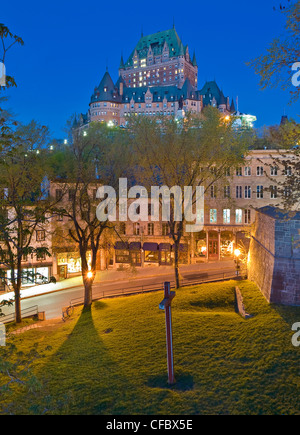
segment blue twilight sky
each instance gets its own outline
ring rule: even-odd
[[[283,32],[284,19],[280,12],[273,12],[273,6],[279,4],[279,0],[253,0],[249,1],[233,0],[198,0],[132,1],[59,0],[44,1],[37,0],[2,2],[0,21],[9,27],[12,32],[22,37],[25,43],[23,47],[14,47],[8,52],[6,62],[7,73],[15,76],[19,88],[5,92],[10,97],[7,107],[12,109],[19,120],[26,123],[33,119],[49,126],[55,138],[64,138],[63,129],[67,120],[72,113],[86,112],[94,87],[99,84],[107,65],[113,80],[117,80],[121,51],[125,61],[140,38],[142,27],[144,35],[171,28],[174,20],[176,29],[184,44],[188,44],[191,53],[195,48],[199,71],[199,89],[208,80],[215,79],[226,96],[239,97],[239,110],[258,116],[256,127],[278,124],[283,113],[295,118],[300,112],[300,101],[289,107],[289,94],[276,89],[261,91],[258,86],[258,78],[245,63],[263,52],[271,40]]]

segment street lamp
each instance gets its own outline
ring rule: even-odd
[[[93,273],[94,272],[90,271],[87,273],[87,277],[88,279],[92,279],[93,277]]]
[[[236,266],[237,274],[237,276],[239,276],[240,264],[240,259],[241,251],[239,249],[235,249],[234,253]]]

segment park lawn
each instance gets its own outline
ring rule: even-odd
[[[163,297],[163,292],[102,300],[94,303],[91,310],[76,309],[72,319],[49,328],[34,329],[12,339],[18,350],[26,351],[36,344],[42,357],[33,361],[32,370],[41,383],[41,390],[25,391],[23,386],[15,385],[11,392],[4,392],[0,397],[0,412],[5,413],[9,410],[14,413],[117,414],[300,414],[299,395],[300,378],[299,367],[299,348],[292,347],[291,338],[293,334],[291,328],[292,324],[300,321],[300,308],[269,305],[254,284],[244,281],[238,283],[244,298],[246,311],[254,316],[246,321],[235,312],[234,281],[201,285],[177,290],[172,309],[175,375],[177,382],[172,388],[167,383],[165,332],[164,313],[157,308]]]

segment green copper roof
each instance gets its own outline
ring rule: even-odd
[[[182,44],[180,39],[174,27],[172,29],[164,31],[141,37],[138,43],[128,59],[125,66],[132,66],[133,62],[133,57],[136,49],[139,58],[146,58],[148,53],[149,48],[150,46],[154,56],[157,55],[161,55],[162,53],[165,42],[166,42],[171,56],[176,56],[181,55],[182,50],[181,48]]]
[[[204,106],[209,105],[214,97],[218,105],[221,104],[221,95],[222,93],[217,84],[215,81],[208,81],[210,82],[206,82],[204,86],[199,92],[203,96],[203,100]]]

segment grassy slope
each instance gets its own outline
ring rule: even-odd
[[[45,387],[35,396],[26,395],[26,400],[17,400],[16,413],[27,412],[31,402],[43,403],[47,395],[51,396],[51,409],[57,412],[92,414],[257,414],[300,414],[298,388],[300,384],[299,371],[299,348],[294,348],[291,343],[291,325],[300,320],[300,308],[277,307],[269,306],[255,286],[248,282],[239,283],[245,302],[247,312],[255,316],[246,321],[234,312],[234,281],[194,287],[178,290],[173,303],[173,333],[176,386],[170,388],[167,384],[164,313],[158,310],[158,306],[163,297],[162,292],[107,300],[94,303],[92,310],[82,311],[78,309],[72,320],[51,330],[33,330],[13,339],[19,349],[25,349],[38,342],[41,351],[51,344],[52,350],[44,351],[45,357],[34,362],[34,371]],[[68,407],[63,406],[66,394]]]

